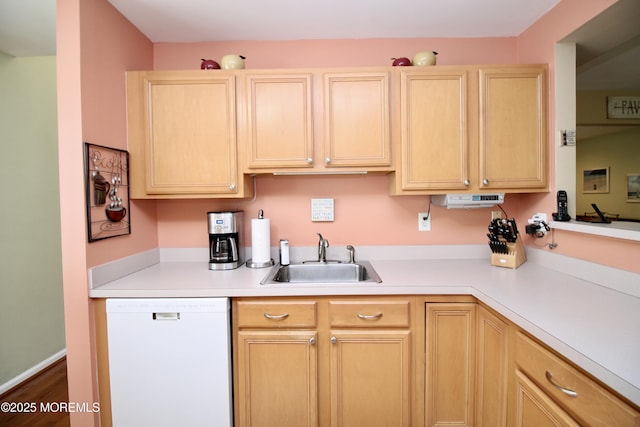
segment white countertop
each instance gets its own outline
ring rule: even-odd
[[[551,228],[582,233],[635,241],[640,241],[640,222],[622,221],[613,221],[608,224],[580,222],[575,220],[565,222],[557,221],[551,221],[549,225]]]
[[[88,295],[94,298],[141,297],[209,297],[338,295],[459,294],[472,295],[533,335],[639,406],[640,400],[640,275],[600,266],[527,248],[528,261],[516,270],[491,266],[488,257],[477,258],[478,250],[472,249],[470,258],[454,259],[451,251],[439,251],[438,259],[375,259],[376,251],[369,251],[369,260],[384,282],[377,284],[294,284],[260,285],[260,281],[270,269],[251,269],[244,267],[226,271],[210,271],[206,262],[188,262],[201,250],[177,250],[183,255],[160,256],[150,253],[97,267],[89,271],[92,285]],[[406,255],[405,251],[395,251],[394,258]],[[570,272],[558,271],[560,264]]]

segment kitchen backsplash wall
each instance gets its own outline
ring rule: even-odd
[[[387,175],[348,175],[312,177],[306,176],[277,176],[265,175],[256,177],[256,199],[246,201],[186,200],[158,201],[159,247],[206,247],[208,243],[207,236],[206,211],[240,209],[245,211],[245,230],[242,240],[250,246],[250,219],[256,217],[260,208],[271,221],[271,246],[276,246],[279,239],[288,238],[292,246],[309,246],[317,243],[319,231],[333,245],[413,245],[436,244],[469,244],[486,242],[487,227],[491,219],[490,208],[466,210],[450,210],[437,206],[431,206],[431,231],[418,232],[418,212],[428,212],[430,196],[388,196]],[[334,198],[335,218],[334,222],[311,222],[311,198]],[[504,208],[511,216],[518,216],[519,195],[508,195]]]

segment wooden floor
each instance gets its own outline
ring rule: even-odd
[[[0,427],[37,427],[44,426],[65,427],[70,425],[69,413],[56,411],[57,405],[45,405],[49,403],[68,402],[67,371],[66,359],[65,357],[23,384],[0,396],[0,404],[2,408],[0,412]],[[44,413],[41,409],[45,409]]]

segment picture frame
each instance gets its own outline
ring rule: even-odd
[[[584,169],[583,172],[583,181],[582,179],[583,186],[582,193],[609,193],[609,184],[610,178],[609,167],[602,167],[604,168]]]
[[[85,183],[85,191],[88,243],[114,237],[131,234],[129,183],[129,155],[128,151],[92,144],[84,141]]]
[[[626,174],[626,201],[630,203],[640,203],[640,173]]]

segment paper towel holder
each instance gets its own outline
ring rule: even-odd
[[[264,268],[273,266],[275,264],[273,258],[269,259],[271,260],[261,262],[257,262],[252,259],[247,260],[245,265],[249,268]],[[258,220],[264,220],[264,214],[262,209],[261,208],[258,212]],[[253,234],[252,237],[253,239]]]
[[[249,268],[264,268],[273,266],[275,263],[273,259],[270,259],[270,261],[262,262],[255,262],[254,263],[252,259],[250,259],[246,262],[246,266]]]

